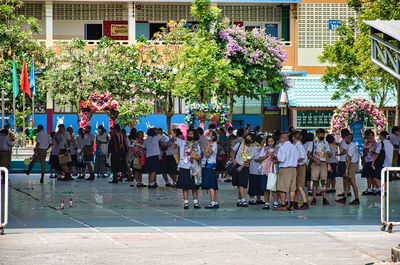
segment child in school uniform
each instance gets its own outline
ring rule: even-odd
[[[333,135],[329,134],[326,138],[330,148],[330,154],[331,154],[329,163],[330,163],[332,170],[331,172],[328,172],[327,187],[327,193],[336,193],[336,181],[338,164],[338,160],[336,156],[337,150],[338,148],[336,144],[335,139]]]
[[[189,203],[188,198],[189,190],[191,190],[193,195],[194,207],[196,210],[201,208],[198,202],[198,189],[199,187],[195,184],[195,180],[192,176],[191,171],[191,167],[195,165],[195,161],[199,163],[200,162],[201,150],[200,146],[198,143],[199,137],[195,129],[189,129],[187,135],[186,141],[177,137],[175,133],[176,132],[172,132],[172,138],[179,147],[180,155],[180,160],[178,166],[178,175],[177,188],[183,190],[184,202],[184,209],[189,209]]]
[[[166,156],[165,161],[162,168],[163,177],[166,181],[166,186],[169,187],[175,187],[176,185],[177,176],[178,172],[177,166],[179,161],[177,158],[179,157],[179,148],[177,144],[171,139],[170,138],[166,145],[166,152],[165,150]],[[182,133],[179,129],[174,129],[175,134],[179,137],[180,137]],[[168,174],[172,180],[171,184],[168,179]]]
[[[202,189],[206,190],[210,190],[211,203],[204,208],[209,209],[220,208],[217,200],[217,195],[216,191],[218,190],[217,176],[216,172],[217,158],[218,147],[217,144],[218,134],[214,131],[210,131],[207,136],[207,142],[204,147],[203,154],[203,164],[204,164],[202,180]]]
[[[256,159],[259,157],[260,151],[264,148],[265,144],[265,139],[260,135],[255,136],[255,142],[253,150],[251,157],[254,158],[250,163],[249,170],[250,175],[249,176],[249,182],[248,195],[250,196],[249,205],[265,204],[264,203],[261,198],[262,195],[264,195],[264,191],[262,190],[261,185],[262,176],[265,175],[264,171],[261,167],[261,163]],[[257,200],[254,198],[257,197]]]
[[[251,161],[251,156],[254,146],[253,144],[255,135],[250,133],[246,135],[244,141],[237,143],[233,148],[231,152],[231,158],[233,162],[233,178],[232,185],[237,186],[239,188],[238,192],[238,196],[237,207],[249,207],[245,199],[245,190],[248,186],[249,176],[249,165]]]
[[[149,183],[148,188],[154,188],[158,187],[156,180],[157,173],[161,172],[161,163],[160,158],[161,150],[160,145],[164,140],[163,136],[161,132],[154,128],[150,128],[147,133],[147,139],[145,139],[143,145],[145,149],[146,155],[146,160],[145,169],[149,176]]]
[[[259,156],[257,160],[262,163],[263,168],[266,159],[269,163],[264,166],[269,170],[262,169],[265,173],[261,178],[261,190],[263,191],[264,195],[265,204],[263,208],[265,210],[270,209],[269,202],[270,192],[267,188],[268,180],[268,174],[272,168],[273,173],[278,174],[279,168],[275,161],[279,150],[278,146],[277,146],[275,138],[271,134],[266,140],[267,145],[260,151]],[[273,207],[276,208],[279,206],[278,193],[274,190],[273,195],[274,200]],[[272,163],[272,167],[271,166]]]

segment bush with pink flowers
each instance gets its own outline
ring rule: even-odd
[[[383,131],[388,124],[385,116],[383,112],[373,103],[364,98],[356,98],[345,102],[343,105],[336,109],[332,118],[331,123],[331,129],[334,134],[339,135],[341,130],[349,127],[349,122],[354,121],[358,121],[360,113],[366,113],[369,117],[373,123],[377,131],[379,132]]]

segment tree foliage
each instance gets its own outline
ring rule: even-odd
[[[366,20],[371,20],[380,19],[385,20],[396,19],[400,19],[400,2],[392,0],[372,1],[349,0],[348,5],[357,11],[357,19],[351,18],[347,21],[341,23],[340,27],[336,29],[339,39],[333,45],[325,46],[322,54],[319,58],[320,62],[331,64],[327,69],[322,79],[327,85],[332,85],[336,87],[334,95],[334,99],[342,97],[348,97],[354,93],[361,89],[365,89],[373,101],[381,108],[390,97],[395,94],[395,85],[396,81],[393,77],[371,61],[370,31],[369,27],[361,21]]]

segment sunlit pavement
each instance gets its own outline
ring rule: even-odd
[[[336,194],[328,194],[329,206],[322,206],[322,197],[318,197],[318,204],[307,211],[277,212],[262,209],[262,205],[240,208],[236,207],[237,190],[228,183],[220,182],[218,194],[221,209],[194,209],[190,199],[190,210],[182,210],[182,193],[174,188],[164,188],[165,184],[162,178],[157,179],[161,188],[154,189],[129,187],[129,183],[109,184],[107,179],[97,179],[93,182],[83,181],[62,182],[46,178],[44,184],[39,184],[39,175],[28,176],[16,174],[10,176],[10,196],[9,223],[0,239],[0,264],[228,264],[351,264],[382,263],[390,260],[390,249],[400,243],[400,228],[395,227],[392,234],[380,231],[380,196],[360,196],[361,206],[342,206],[335,203]],[[400,220],[399,190],[400,182],[392,182],[390,187],[391,213],[393,221]],[[201,191],[199,201],[204,208],[209,202],[209,193]],[[360,192],[365,189],[365,180],[358,179]],[[342,191],[342,182],[338,179],[338,193]],[[66,208],[60,209],[62,198]],[[72,198],[73,207],[69,207],[69,198]]]

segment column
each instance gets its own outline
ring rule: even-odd
[[[136,38],[136,27],[135,8],[135,4],[132,2],[128,2],[128,41],[129,45],[133,44],[135,42]]]
[[[46,121],[47,127],[47,133],[50,134],[53,130],[53,100],[51,97],[51,93],[48,91],[47,90],[46,97],[46,113],[47,123]]]
[[[51,1],[46,1],[45,4],[45,12],[46,30],[46,46],[48,47],[52,47],[53,43],[53,2]]]

